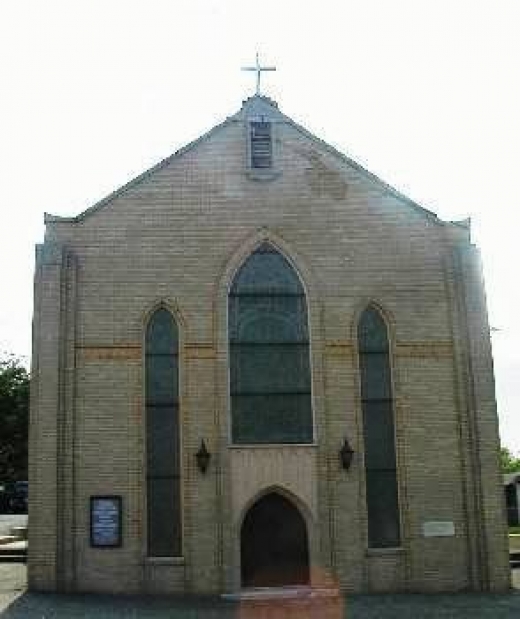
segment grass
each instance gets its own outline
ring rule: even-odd
[[[510,526],[509,529],[509,534],[520,534],[520,526]]]

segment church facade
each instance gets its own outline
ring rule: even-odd
[[[336,587],[348,592],[477,590],[501,591],[510,585],[490,338],[478,251],[471,243],[468,222],[446,222],[402,195],[285,116],[271,99],[258,95],[246,100],[238,113],[80,215],[68,218],[46,215],[46,238],[36,251],[34,330],[30,438],[29,588],[38,590],[174,593],[227,593],[255,587],[303,586]]]

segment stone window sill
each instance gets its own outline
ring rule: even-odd
[[[389,548],[368,548],[366,551],[366,556],[387,556],[398,555],[404,553],[404,547],[391,547]]]
[[[228,449],[234,449],[238,450],[243,449],[267,449],[280,448],[282,449],[290,447],[296,447],[317,448],[317,443],[234,443],[232,444],[228,444]]]
[[[274,180],[281,176],[281,171],[272,169],[255,169],[249,168],[247,171],[247,176],[250,180],[263,181],[269,181]]]
[[[148,565],[164,565],[168,566],[175,565],[184,565],[185,561],[184,557],[146,557],[144,562]]]

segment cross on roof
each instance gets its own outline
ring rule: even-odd
[[[262,67],[259,61],[259,55],[260,54],[256,53],[256,66],[242,67],[242,71],[252,71],[256,72],[256,94],[259,95],[260,93],[260,80],[262,71],[275,71],[276,67],[272,66],[268,66]]]

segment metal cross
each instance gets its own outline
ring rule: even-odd
[[[256,53],[256,66],[242,67],[242,71],[252,71],[256,72],[256,94],[259,95],[260,93],[260,79],[262,71],[275,71],[277,67],[271,66],[262,67],[259,62],[259,55],[260,54]]]

